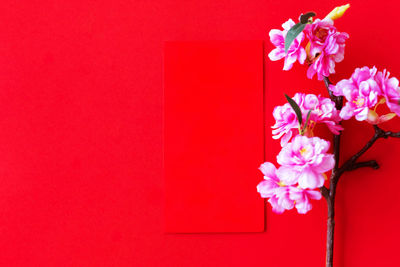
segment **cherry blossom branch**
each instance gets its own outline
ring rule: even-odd
[[[325,199],[328,199],[329,197],[329,189],[323,185],[324,186],[320,187],[320,191],[322,195]]]
[[[370,167],[374,169],[379,169],[379,164],[374,160],[363,162],[356,163],[357,159],[367,151],[379,138],[383,138],[387,139],[389,137],[400,138],[400,132],[385,131],[380,128],[376,125],[374,125],[375,133],[374,135],[360,151],[355,154],[348,160],[344,163],[342,167],[338,167],[339,162],[340,148],[340,135],[335,135],[333,142],[333,147],[335,159],[335,166],[332,172],[331,179],[333,179],[336,185],[338,180],[345,171],[350,171],[355,170],[359,168],[366,167]],[[335,103],[338,110],[342,109],[343,101],[342,97],[338,97],[334,96],[331,90],[329,89],[330,81],[327,77],[324,77],[323,81],[331,98]]]
[[[380,166],[379,165],[375,160],[371,160],[369,161],[354,163],[352,166],[351,165],[347,171],[351,171],[364,167],[370,167],[374,169],[379,169]]]
[[[332,84],[329,79],[328,77],[324,76],[323,80],[326,88],[327,88],[328,93],[331,99],[333,100],[335,96],[334,96],[332,92],[329,88],[329,85]]]
[[[377,133],[381,136],[379,137],[385,138],[385,139],[389,137],[400,138],[400,132],[397,132],[385,131],[381,129],[376,125],[374,125],[374,128]]]
[[[368,149],[372,147],[375,142],[380,138],[388,139],[386,138],[390,137],[397,138],[400,138],[400,132],[397,132],[385,131],[377,126],[378,125],[373,125],[375,132],[373,136],[360,151],[355,154],[340,167],[338,171],[338,175],[337,179],[339,179],[341,175],[342,174],[346,171],[349,171],[354,170],[361,167],[371,167],[378,170],[379,166],[376,161],[372,161],[356,163],[356,160],[364,154]]]
[[[336,190],[338,179],[341,174],[339,170],[340,150],[340,141],[341,133],[338,135],[334,135],[333,142],[333,149],[335,161],[335,164],[331,174],[330,180],[330,184],[329,189],[324,186],[320,189],[322,194],[325,198],[327,202],[328,211],[327,226],[326,254],[326,267],[333,267],[333,257],[334,237],[335,219],[334,221],[335,214],[335,210],[334,208],[335,204],[335,200]],[[331,99],[335,104],[337,110],[341,110],[343,103],[343,98],[341,97],[334,96],[332,92],[329,87],[331,83],[328,77],[324,77],[323,80]]]
[[[336,105],[336,109],[340,111],[343,105],[343,97],[341,96],[334,96],[332,91],[329,89],[329,85],[331,85],[332,84],[329,79],[329,78],[324,76],[323,80],[328,92],[331,99]]]
[[[385,131],[376,125],[373,125],[375,132],[373,136],[360,151],[355,154],[340,167],[339,168],[340,142],[341,133],[338,135],[334,135],[333,144],[333,150],[335,161],[335,165],[333,169],[329,180],[330,184],[329,188],[322,186],[320,189],[321,194],[323,195],[327,202],[328,211],[327,226],[326,255],[326,267],[333,267],[333,261],[334,234],[335,220],[334,221],[335,214],[335,200],[337,184],[342,174],[346,171],[351,171],[365,167],[370,167],[374,169],[378,169],[379,165],[375,160],[371,160],[363,162],[355,162],[380,138],[386,139],[389,137],[400,138],[400,132]],[[335,104],[338,111],[343,107],[343,97],[334,96],[329,87],[331,83],[326,76],[323,80],[331,99]]]

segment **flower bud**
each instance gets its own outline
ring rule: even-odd
[[[371,124],[375,125],[383,123],[392,119],[396,116],[396,113],[388,113],[384,115],[379,116],[376,111],[372,110],[369,110],[367,119],[366,121]]]
[[[327,18],[331,18],[329,19],[335,20],[341,17],[342,17],[345,12],[350,6],[350,4],[345,4],[347,5],[340,6],[333,9],[326,17]]]

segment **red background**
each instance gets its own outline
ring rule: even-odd
[[[278,28],[288,17],[297,18],[300,12],[312,10],[323,16],[341,2],[291,1],[213,1],[46,1],[3,1],[0,5],[0,219],[0,265],[5,266],[299,266],[323,266],[324,258],[326,204],[322,201],[316,202],[313,210],[305,216],[290,212],[277,216],[267,209],[267,232],[259,234],[190,234],[178,235],[164,234],[164,181],[162,175],[162,53],[164,40],[264,39],[271,28]],[[335,257],[336,266],[397,266],[398,260],[399,216],[397,210],[399,200],[398,157],[400,140],[380,141],[364,158],[377,158],[381,165],[380,171],[359,170],[339,183],[337,201],[337,223]],[[333,80],[350,76],[354,67],[375,64],[380,68],[386,67],[395,75],[400,76],[400,64],[398,60],[398,4],[394,1],[353,1],[351,9],[337,24],[339,29],[350,33],[344,61],[336,67],[339,74]],[[291,94],[299,90],[325,90],[320,82],[306,80],[304,68],[299,67],[290,72],[281,71],[284,62],[266,62],[267,89],[279,95],[285,91]],[[365,124],[345,131],[344,144],[347,157],[364,143],[373,131]],[[277,144],[269,148],[268,158],[272,159],[278,148]],[[392,126],[400,130],[398,117]],[[272,101],[283,104],[283,97]],[[267,106],[267,115],[271,114],[272,106]],[[273,47],[267,42],[268,51]]]

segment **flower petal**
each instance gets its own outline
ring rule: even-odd
[[[293,185],[297,183],[298,181],[299,174],[297,171],[290,167],[286,166],[282,166],[278,168],[277,172],[276,172],[279,179],[282,182],[286,185]]]
[[[260,165],[259,169],[265,176],[272,178],[275,178],[276,176],[276,167],[270,162],[266,162]]]
[[[313,171],[309,169],[305,169],[300,175],[298,181],[300,187],[304,189],[310,188],[308,189],[313,189],[321,187],[324,183],[324,177],[320,174],[316,173]]]

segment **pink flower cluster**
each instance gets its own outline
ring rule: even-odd
[[[341,119],[333,101],[328,98],[312,94],[296,93],[293,99],[298,105],[300,107],[303,117],[304,123],[307,119],[308,110],[311,110],[307,132],[311,132],[317,123],[322,123],[326,124],[333,134],[339,134],[339,132],[342,128],[339,123]],[[282,146],[286,145],[292,136],[293,135],[293,131],[299,128],[297,117],[293,109],[288,102],[282,106],[275,107],[273,114],[276,121],[275,125],[272,126],[273,130],[272,132],[274,140],[282,137],[281,142]]]
[[[399,103],[400,97],[400,92],[399,81],[396,77],[389,78],[390,73],[385,70],[378,72],[376,68],[363,67],[355,70],[350,79],[346,79],[342,80],[335,85],[331,85],[330,88],[334,95],[339,96],[344,96],[347,101],[345,105],[342,109],[339,115],[343,120],[347,120],[354,116],[359,121],[366,121],[372,124],[378,124],[393,118],[395,114],[400,116],[400,107]],[[386,114],[379,117],[376,112],[376,106],[385,102],[389,108],[394,114]]]
[[[305,49],[301,45],[304,39],[304,33],[300,33],[295,39],[286,53],[285,52],[285,40],[287,33],[295,24],[293,20],[289,18],[289,20],[282,24],[283,31],[278,30],[273,28],[269,33],[270,41],[277,47],[269,53],[269,58],[273,61],[279,60],[285,58],[283,70],[290,70],[295,62],[298,60],[303,65],[307,57]]]
[[[259,167],[264,176],[264,180],[258,184],[257,190],[263,198],[269,198],[268,202],[271,204],[274,212],[278,213],[282,213],[295,207],[299,213],[304,214],[308,212],[312,208],[311,199],[321,200],[321,194],[318,190],[324,183],[326,177],[324,173],[332,169],[335,163],[333,155],[328,153],[330,143],[317,137],[309,137],[298,135],[289,143],[283,148],[277,157],[277,161],[281,166],[277,169],[271,162],[266,162]]]
[[[273,112],[275,123],[272,127],[272,139],[280,139],[282,148],[277,157],[278,168],[272,162],[266,162],[261,165],[260,169],[265,179],[258,184],[257,190],[263,198],[267,198],[274,212],[279,213],[296,208],[298,213],[305,214],[312,209],[311,199],[319,200],[322,196],[319,189],[324,186],[326,178],[325,173],[332,170],[335,165],[334,155],[328,152],[331,143],[318,137],[313,137],[313,130],[316,124],[321,123],[326,125],[333,134],[338,135],[343,128],[340,124],[341,120],[347,120],[353,117],[359,121],[366,121],[372,124],[377,124],[390,120],[396,115],[400,116],[400,93],[399,80],[385,70],[379,71],[375,68],[357,68],[349,79],[345,79],[329,87],[334,96],[343,96],[346,101],[342,109],[337,110],[333,100],[312,94],[296,93],[293,98],[286,97],[289,102],[281,106],[276,106]],[[291,18],[282,25],[283,30],[272,29],[269,34],[271,42],[276,47],[269,54],[269,58],[274,61],[284,59],[284,70],[290,70],[295,62],[308,65],[307,77],[311,79],[316,75],[319,81],[335,72],[335,64],[342,61],[344,57],[345,42],[350,36],[346,33],[338,32],[334,25],[333,20],[341,17],[349,7],[349,4],[336,8],[328,14],[326,18],[313,20],[314,13],[310,12],[300,16],[301,23],[296,24]],[[377,107],[385,102],[391,113],[378,116]],[[294,38],[287,38],[290,42],[289,50],[285,51],[285,40],[289,32],[293,34],[299,34]]]
[[[282,25],[283,31],[272,29],[269,34],[272,44],[277,47],[269,53],[269,58],[273,61],[279,60],[285,57],[284,70],[290,70],[294,62],[298,60],[300,64],[304,64],[306,61],[309,65],[307,76],[311,79],[316,73],[319,80],[322,80],[324,76],[328,77],[330,74],[335,73],[335,63],[343,61],[344,55],[345,41],[350,36],[346,33],[338,32],[331,18],[324,18],[323,20],[317,19],[311,24],[307,24],[303,32],[299,34],[290,46],[286,54],[285,51],[285,40],[287,33],[295,24],[292,19],[290,19]],[[305,47],[302,46],[305,37],[309,40]]]

